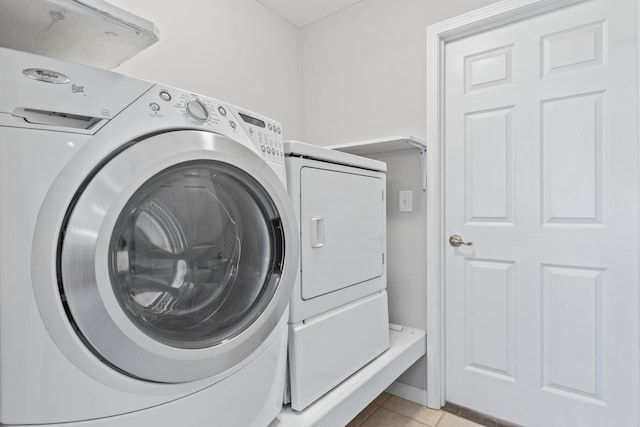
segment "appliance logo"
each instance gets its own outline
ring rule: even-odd
[[[84,95],[84,86],[80,85],[73,84],[71,88],[72,88],[72,93],[83,93]]]
[[[70,82],[70,79],[65,75],[61,73],[55,71],[43,69],[33,68],[23,69],[23,74],[28,77],[35,80],[55,84],[66,84]]]

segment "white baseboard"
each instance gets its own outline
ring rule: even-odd
[[[399,397],[424,406],[427,406],[427,391],[419,388],[396,381],[395,381],[385,390],[386,392]]]

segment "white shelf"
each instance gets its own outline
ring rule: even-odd
[[[426,336],[424,331],[403,326],[401,331],[390,329],[390,348],[320,399],[303,411],[297,412],[286,406],[275,420],[271,423],[269,427],[320,427],[324,426],[331,427],[345,425],[381,393],[426,352]]]
[[[421,162],[421,178],[422,190],[426,192],[426,182],[427,178],[426,161],[427,146],[425,142],[415,137],[399,135],[395,136],[349,143],[327,146],[327,148],[362,156],[385,153],[404,150],[418,150]]]
[[[1,0],[0,5],[0,47],[8,48],[106,69],[112,69],[158,41],[158,31],[154,24],[101,0]]]
[[[415,137],[399,135],[395,136],[375,139],[328,146],[327,148],[345,152],[358,155],[376,154],[409,149],[417,149],[425,152],[427,147],[425,142]]]

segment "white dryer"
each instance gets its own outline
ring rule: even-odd
[[[210,98],[105,71],[0,48],[0,236],[0,426],[53,425],[96,427],[184,426],[266,426],[281,409],[286,359],[288,304],[298,265],[298,231],[287,193],[280,124],[268,118]]]
[[[287,141],[285,145],[288,187],[300,228],[300,270],[293,290],[289,323],[289,363],[290,401],[292,409],[301,411],[369,362],[389,347],[388,306],[386,287],[386,163],[295,141]]]

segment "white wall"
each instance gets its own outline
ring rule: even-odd
[[[301,29],[302,127],[302,140],[313,144],[328,145],[398,135],[410,135],[426,139],[426,28],[430,25],[491,3],[497,0],[364,0],[346,9]],[[374,156],[388,164],[388,210],[388,284],[390,321],[426,330],[426,198],[420,187],[420,161],[416,150]],[[426,361],[423,357],[398,380],[418,390],[426,390]],[[399,190],[413,190],[414,212],[401,214],[398,209],[398,194]],[[425,395],[418,392],[416,400],[420,401]]]
[[[408,133],[424,140],[426,115],[426,26],[497,1],[495,0],[364,0],[342,11],[302,28],[301,60],[302,90],[302,140],[316,145],[327,145]]]
[[[300,49],[299,29],[273,13],[255,0],[186,0],[181,2],[149,0],[108,0],[114,5],[154,22],[160,31],[160,41],[120,66],[116,71],[136,77],[169,85],[210,96],[263,114],[281,122],[285,139],[299,139],[301,130],[299,57]]]
[[[427,320],[426,305],[427,299],[426,276],[426,198],[422,188],[419,150],[412,149],[374,155],[370,156],[387,164],[387,287],[389,301],[389,313],[391,323],[426,329]],[[422,390],[426,390],[427,372],[425,358],[422,358],[400,377],[399,381]],[[413,212],[399,212],[399,191],[412,191]],[[418,403],[427,404],[418,397]],[[408,398],[413,396],[401,396]]]

